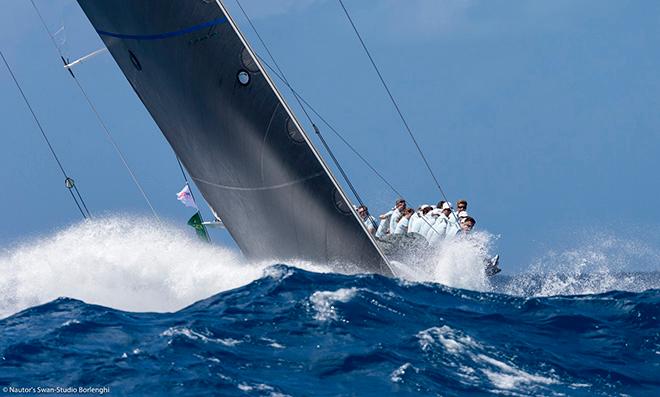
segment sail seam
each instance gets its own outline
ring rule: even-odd
[[[265,179],[264,174],[264,156],[266,148],[266,144],[274,118],[280,106],[279,101],[275,107],[271,116],[264,135],[263,142],[261,147],[260,160],[260,172],[262,183]]]
[[[307,177],[292,181],[280,184],[268,186],[258,187],[249,187],[231,186],[219,184],[214,183],[200,179],[201,178],[192,177],[192,179],[198,182],[220,188],[229,190],[246,191],[257,191],[270,190],[277,189],[294,185],[315,178],[324,174],[323,172],[318,172]]]
[[[227,22],[227,17],[222,17],[220,18],[175,31],[156,34],[139,35],[133,34],[126,34],[97,30],[97,34],[121,39],[142,40],[159,40],[183,35],[209,27]]]

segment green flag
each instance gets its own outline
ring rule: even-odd
[[[195,228],[197,235],[206,242],[210,242],[210,238],[207,232],[206,228],[202,223],[202,218],[199,212],[191,217],[187,223],[191,227]]]

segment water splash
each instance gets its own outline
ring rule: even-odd
[[[11,247],[0,253],[0,318],[30,307],[64,296],[128,311],[175,311],[214,294],[242,286],[263,276],[282,278],[287,274],[271,274],[279,270],[271,267],[276,260],[256,262],[247,261],[236,251],[200,242],[189,232],[171,225],[159,225],[148,219],[125,216],[113,216],[76,224],[47,236]],[[528,273],[511,277],[486,278],[483,271],[483,263],[496,239],[486,232],[477,232],[468,240],[458,240],[442,244],[420,261],[415,258],[416,266],[394,263],[397,276],[406,281],[439,283],[452,287],[481,291],[494,291],[523,296],[540,296],[597,293],[613,290],[639,291],[659,287],[657,276],[644,281],[639,274],[622,274],[626,261],[636,261],[642,255],[647,261],[660,257],[656,249],[614,238],[600,238],[560,253],[551,252],[533,263]],[[328,267],[308,262],[296,261],[287,265],[317,272],[337,272],[351,274],[359,271],[354,267]]]
[[[201,242],[185,231],[170,225],[159,225],[148,219],[115,216],[83,222],[37,240],[25,242],[0,254],[0,271],[4,275],[0,280],[0,318],[20,310],[64,296],[128,311],[174,311],[214,294],[244,285],[264,275],[264,270],[274,261],[248,262],[236,251]],[[300,268],[323,272],[329,269],[309,263],[294,263]]]
[[[496,238],[487,232],[480,231],[472,234],[469,239],[458,239],[441,242],[428,252],[422,252],[423,257],[410,258],[409,262],[415,265],[407,265],[403,263],[394,263],[397,276],[413,282],[434,282],[457,288],[485,291],[490,289],[490,285],[484,271],[484,261],[488,259]]]
[[[334,305],[337,302],[341,302],[345,303],[349,301],[354,297],[358,290],[355,288],[349,288],[347,289],[343,288],[335,291],[315,291],[309,299],[315,312],[314,318],[319,321],[338,320],[339,318]]]
[[[562,251],[551,250],[532,262],[526,272],[509,278],[505,283],[495,286],[497,291],[512,295],[525,296],[545,296],[595,294],[615,290],[637,292],[660,287],[658,274],[653,272],[633,272],[632,270],[644,265],[660,263],[660,251],[641,241],[627,239],[604,233],[600,233],[576,240],[574,246]]]

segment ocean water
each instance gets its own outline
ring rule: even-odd
[[[6,248],[0,255],[0,394],[207,395],[301,396],[312,395],[586,395],[660,395],[660,273],[608,272],[605,258],[574,254],[553,272],[534,272],[513,276],[482,277],[479,255],[488,248],[489,236],[483,235],[478,245],[444,247],[432,263],[415,272],[400,264],[397,278],[352,273],[352,268],[331,269],[309,263],[247,263],[233,251],[200,243],[178,228],[138,226],[134,219],[117,217],[86,223]]]

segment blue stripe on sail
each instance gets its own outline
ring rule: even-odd
[[[222,17],[217,19],[206,22],[183,29],[171,32],[167,32],[158,34],[144,35],[140,35],[124,34],[109,32],[97,30],[98,35],[108,36],[122,39],[143,40],[157,40],[169,38],[186,34],[209,27],[223,23],[227,21],[226,17]]]

